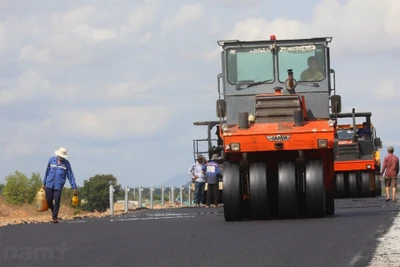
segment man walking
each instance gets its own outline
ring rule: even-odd
[[[204,156],[200,153],[197,158],[195,163],[191,166],[188,173],[195,185],[194,199],[196,207],[201,207],[201,203],[203,202],[203,198],[205,185],[204,172],[203,174],[202,167],[203,167],[205,163]]]
[[[212,199],[215,207],[219,206],[218,205],[219,197],[219,176],[221,171],[220,170],[219,164],[217,163],[217,159],[219,158],[218,154],[214,154],[209,162],[206,163],[203,167],[203,171],[205,172],[206,176],[206,181],[208,185],[208,188],[206,204],[206,208],[210,208],[211,199]]]
[[[43,181],[43,189],[45,189],[47,203],[52,212],[52,217],[53,223],[58,223],[58,214],[60,206],[61,193],[66,181],[66,178],[68,178],[69,182],[75,193],[77,189],[73,172],[71,166],[70,162],[66,158],[68,157],[66,148],[61,147],[60,149],[55,151],[55,155],[49,159]],[[53,199],[55,203],[53,205]]]
[[[397,177],[397,176],[399,172],[399,158],[393,154],[394,150],[393,146],[390,146],[387,148],[388,154],[384,159],[384,160],[381,173],[381,179],[383,179],[382,177],[386,170],[385,178],[386,196],[386,202],[390,200],[390,187],[392,187],[392,198],[393,202],[396,202]]]

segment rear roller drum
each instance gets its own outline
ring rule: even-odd
[[[250,184],[250,202],[252,218],[255,219],[266,219],[270,216],[269,210],[267,194],[267,174],[266,163],[260,162],[250,164],[249,176]]]
[[[377,196],[381,196],[382,194],[382,182],[380,178],[380,175],[375,175],[375,186],[376,184],[375,195]]]
[[[223,195],[224,203],[223,207],[224,211],[224,216],[226,221],[237,221],[242,219],[242,211],[240,185],[240,172],[239,163],[225,162],[224,165],[224,182]]]
[[[357,176],[355,172],[351,172],[348,174],[349,190],[349,197],[354,198],[358,197],[358,191],[357,180]]]
[[[278,201],[279,205],[279,216],[283,218],[290,218],[297,217],[298,212],[297,201],[296,181],[295,164],[294,162],[280,162],[278,167],[279,185],[278,184],[279,190],[279,197]]]
[[[324,183],[323,162],[320,160],[311,160],[306,163],[306,194],[307,216],[310,217],[325,217],[325,190]]]
[[[342,173],[337,173],[336,176],[335,180],[336,188],[335,192],[336,196],[336,198],[345,198],[345,191],[344,174]]]
[[[361,196],[364,197],[369,197],[370,195],[370,173],[368,172],[362,172],[361,175]]]

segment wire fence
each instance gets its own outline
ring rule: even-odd
[[[158,187],[143,187],[141,186],[133,188],[125,187],[125,195],[124,200],[115,201],[115,190],[112,184],[109,186],[110,204],[110,212],[111,216],[114,213],[116,204],[119,205],[124,205],[124,212],[126,213],[130,210],[134,209],[143,208],[153,209],[158,208],[179,207],[190,206],[194,204],[193,197],[194,193],[191,185],[182,186]]]

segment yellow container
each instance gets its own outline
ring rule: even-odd
[[[44,189],[40,189],[36,196],[36,208],[37,212],[44,212],[48,210],[48,205],[46,200],[45,191]]]
[[[79,202],[79,199],[76,192],[74,192],[74,194],[72,198],[72,205],[74,206],[78,206]]]

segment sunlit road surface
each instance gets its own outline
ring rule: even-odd
[[[223,216],[223,208],[186,208],[161,210],[148,210],[136,212],[127,215],[96,219],[62,221],[58,224],[41,224],[6,226],[0,228],[0,266],[41,266],[201,266],[325,266],[399,266],[399,261],[394,265],[390,264],[396,257],[396,248],[400,243],[395,231],[400,229],[399,221],[397,217],[399,209],[398,203],[384,201],[384,196],[375,198],[347,199],[336,200],[336,212],[334,216],[321,219],[310,219],[226,222]],[[388,250],[387,244],[392,244]]]

